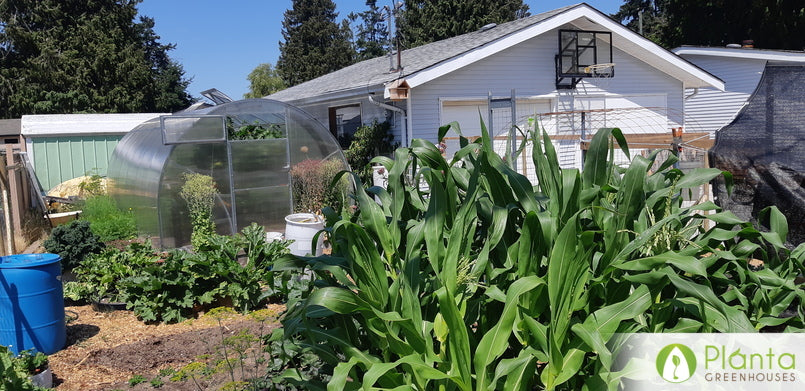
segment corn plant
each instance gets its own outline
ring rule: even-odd
[[[536,187],[493,152],[487,129],[482,125],[482,138],[472,143],[461,137],[461,150],[448,162],[430,142],[415,139],[409,148],[397,148],[393,158],[375,158],[389,173],[388,189],[357,187],[355,194],[357,213],[337,215],[330,211],[326,230],[333,247],[332,256],[313,258],[290,257],[275,263],[275,270],[306,268],[314,273],[316,287],[297,305],[290,304],[281,331],[288,338],[297,338],[333,368],[329,384],[309,382],[307,388],[335,390],[367,388],[430,390],[616,389],[631,368],[615,368],[616,333],[643,332],[754,332],[766,327],[803,331],[803,291],[793,280],[804,271],[805,245],[790,251],[784,245],[788,225],[775,207],[765,211],[768,229],[762,232],[709,202],[682,208],[682,194],[723,174],[717,169],[696,169],[686,174],[672,167],[675,156],[658,163],[660,169],[649,173],[658,155],[636,156],[626,169],[613,164],[613,138],[628,156],[629,150],[619,129],[600,129],[591,142],[582,171],[559,168],[556,151],[547,135],[531,134],[538,182]],[[763,259],[763,270],[749,268],[751,259]],[[286,373],[292,382],[305,381],[297,371]],[[439,129],[442,137],[450,126]]]

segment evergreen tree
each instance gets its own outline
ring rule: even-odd
[[[662,40],[667,26],[666,9],[667,11],[668,0],[626,0],[617,13],[611,16],[616,20],[620,22],[632,30],[639,33],[641,23],[642,25],[642,35],[658,44],[663,44]],[[642,24],[641,21],[641,12],[642,14]]]
[[[366,5],[370,8],[363,12],[350,14],[349,19],[354,22],[360,18],[361,22],[357,27],[354,44],[357,54],[357,60],[360,61],[381,56],[387,53],[389,44],[389,35],[388,26],[382,10],[376,6],[377,0],[367,0]]]
[[[405,0],[403,12],[399,17],[398,24],[404,48],[409,48],[475,31],[485,25],[492,23],[498,24],[524,17],[529,15],[529,7],[520,0]]]
[[[756,47],[770,49],[804,50],[805,42],[802,38],[805,34],[805,5],[800,1],[786,0],[776,1],[754,0],[626,0],[619,10],[613,17],[633,30],[638,32],[638,19],[639,11],[643,11],[643,35],[668,49],[682,45],[723,46],[730,43],[740,43],[745,40],[753,40]]]
[[[293,0],[292,8],[285,11],[282,29],[283,41],[279,42],[280,55],[276,68],[282,78],[290,87],[352,64],[355,52],[350,42],[352,36],[348,21],[344,20],[340,25],[335,21],[338,15],[335,11],[335,5],[332,0]]]
[[[730,43],[740,43],[744,40],[753,40],[756,47],[770,49],[803,50],[805,45],[805,5],[802,1],[786,0],[773,1],[759,0],[712,0],[708,1],[688,0],[668,0],[667,14],[668,26],[663,36],[663,44],[670,48],[685,44],[713,46],[723,46]]]
[[[192,102],[186,90],[189,80],[184,79],[182,66],[171,59],[167,53],[174,46],[158,43],[159,37],[153,32],[154,20],[144,17],[136,21],[138,0],[16,0],[12,1],[0,1],[0,118],[14,118],[24,114],[98,112],[168,112],[184,108]]]
[[[260,98],[272,94],[285,88],[285,84],[283,80],[279,75],[276,69],[274,69],[270,63],[264,63],[257,66],[247,77],[250,83],[250,91],[244,95],[244,98]]]

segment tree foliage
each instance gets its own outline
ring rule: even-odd
[[[398,22],[403,46],[409,48],[475,31],[485,25],[492,23],[503,23],[524,17],[529,15],[529,7],[521,0],[404,0],[404,8]]]
[[[253,70],[251,71],[247,77],[250,83],[249,93],[244,94],[244,98],[260,98],[269,95],[286,88],[285,82],[274,67],[269,63],[264,63],[259,65]]]
[[[351,13],[348,18],[354,22],[360,18],[361,24],[357,25],[354,44],[357,54],[357,60],[360,61],[377,57],[384,55],[387,51],[389,44],[389,37],[388,26],[383,14],[383,10],[377,7],[377,0],[366,0],[367,10],[359,13]]]
[[[352,64],[354,57],[354,50],[350,42],[352,34],[347,19],[339,25],[336,21],[338,14],[335,10],[335,5],[332,0],[293,0],[292,8],[285,11],[282,27],[283,41],[279,42],[280,56],[276,66],[281,77],[289,86],[293,86]]]
[[[167,56],[173,46],[160,43],[158,37],[153,30],[154,22],[151,18],[141,17],[136,22],[138,0],[109,1],[105,0],[18,0],[14,1],[0,1],[0,114],[3,118],[18,117],[24,114],[93,112],[137,112],[174,111],[187,106],[192,101],[186,90],[189,80],[185,79],[182,66]]]
[[[640,32],[640,25],[642,24],[642,35],[661,45],[662,44],[663,34],[667,26],[666,12],[668,0],[626,0],[617,13],[611,16],[615,19],[623,24],[627,27],[636,32]],[[642,14],[642,23],[641,22],[641,12]]]
[[[643,9],[643,19],[644,35],[668,48],[684,45],[724,46],[730,43],[740,43],[745,40],[753,40],[756,48],[802,50],[805,45],[802,39],[805,34],[805,5],[800,1],[785,0],[779,1],[744,0],[627,0],[614,17],[637,32],[637,13]]]

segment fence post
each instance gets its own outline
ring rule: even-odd
[[[6,144],[6,166],[8,170],[8,188],[11,207],[11,216],[14,232],[18,234],[22,234],[22,216],[26,208],[21,203],[21,193],[20,188],[21,186],[19,166],[16,161],[14,153],[14,148],[15,144]],[[15,245],[25,245],[25,243],[16,243],[17,235],[14,235]]]

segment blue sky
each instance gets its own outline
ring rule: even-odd
[[[267,62],[275,64],[279,54],[278,43],[281,39],[281,23],[284,11],[291,7],[291,0],[194,0],[144,0],[139,6],[140,14],[151,17],[155,20],[155,32],[161,36],[161,42],[175,44],[176,48],[170,52],[171,57],[183,64],[187,77],[193,78],[188,91],[195,97],[200,97],[200,91],[215,87],[235,99],[241,99],[248,90],[249,84],[246,78],[250,71],[260,64]],[[538,13],[580,2],[572,0],[526,0],[532,14]],[[340,21],[351,12],[365,11],[365,0],[335,0]],[[588,4],[607,14],[616,12],[624,0],[587,0]],[[378,0],[378,6],[390,5],[392,0]]]

